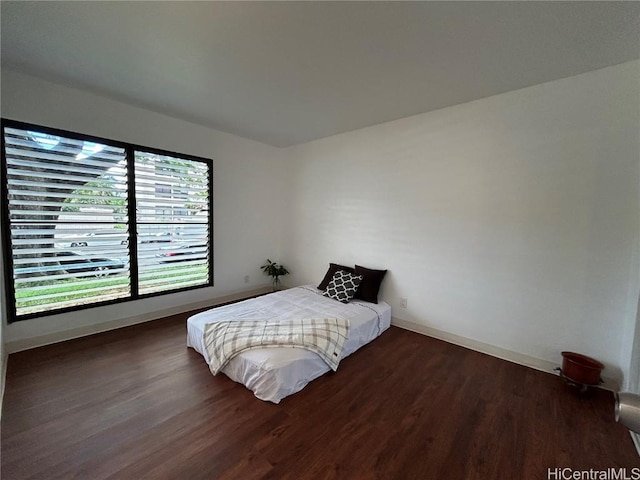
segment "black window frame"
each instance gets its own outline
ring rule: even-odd
[[[214,214],[213,163],[212,159],[155,148],[46,126],[2,118],[0,122],[1,129],[0,210],[2,229],[2,241],[1,252],[3,256],[7,322],[11,323],[122,303],[126,303],[149,298],[167,295],[214,286]],[[13,254],[11,236],[11,224],[9,202],[9,192],[5,140],[5,128],[12,128],[35,131],[71,139],[98,143],[125,149],[128,190],[128,246],[131,284],[130,295],[126,297],[60,308],[53,310],[29,313],[18,316],[16,310]],[[135,151],[142,151],[148,153],[203,163],[207,165],[208,176],[207,180],[209,197],[208,222],[208,244],[209,248],[208,269],[208,280],[206,284],[184,287],[173,290],[139,294],[138,262],[136,233],[137,229],[136,206]]]

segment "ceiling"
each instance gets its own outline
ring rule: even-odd
[[[287,146],[509,91],[640,58],[640,2],[152,2],[1,2],[1,67],[9,68],[83,89],[186,120],[276,146]]]

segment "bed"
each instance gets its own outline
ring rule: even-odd
[[[373,303],[357,300],[344,304],[324,296],[322,291],[311,285],[305,285],[209,310],[190,317],[187,321],[187,345],[201,354],[209,366],[211,362],[204,340],[206,325],[215,322],[260,318],[266,320],[334,317],[349,320],[349,331],[341,357],[343,359],[376,338],[389,327],[391,319],[391,307],[385,302]],[[303,389],[309,382],[329,371],[331,367],[317,354],[301,348],[254,348],[240,353],[231,359],[221,371],[231,379],[244,385],[259,399],[277,404],[284,398]]]

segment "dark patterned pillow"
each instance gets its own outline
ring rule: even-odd
[[[346,272],[354,273],[354,268],[333,263],[330,263],[329,267],[323,279],[320,283],[317,288],[324,291],[327,287],[332,278],[336,271],[341,270],[348,271]]]
[[[342,303],[348,303],[354,296],[363,278],[363,275],[358,275],[342,270],[337,270],[334,274],[323,295],[330,298],[340,301]]]

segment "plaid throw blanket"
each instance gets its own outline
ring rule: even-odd
[[[293,321],[271,321],[249,320],[226,321],[212,323],[205,326],[204,340],[210,359],[210,370],[215,376],[235,356],[243,351],[254,348],[277,347],[297,347],[309,350],[317,354],[335,371],[338,366],[349,331],[349,321],[344,319],[332,318],[328,319],[308,319]]]

